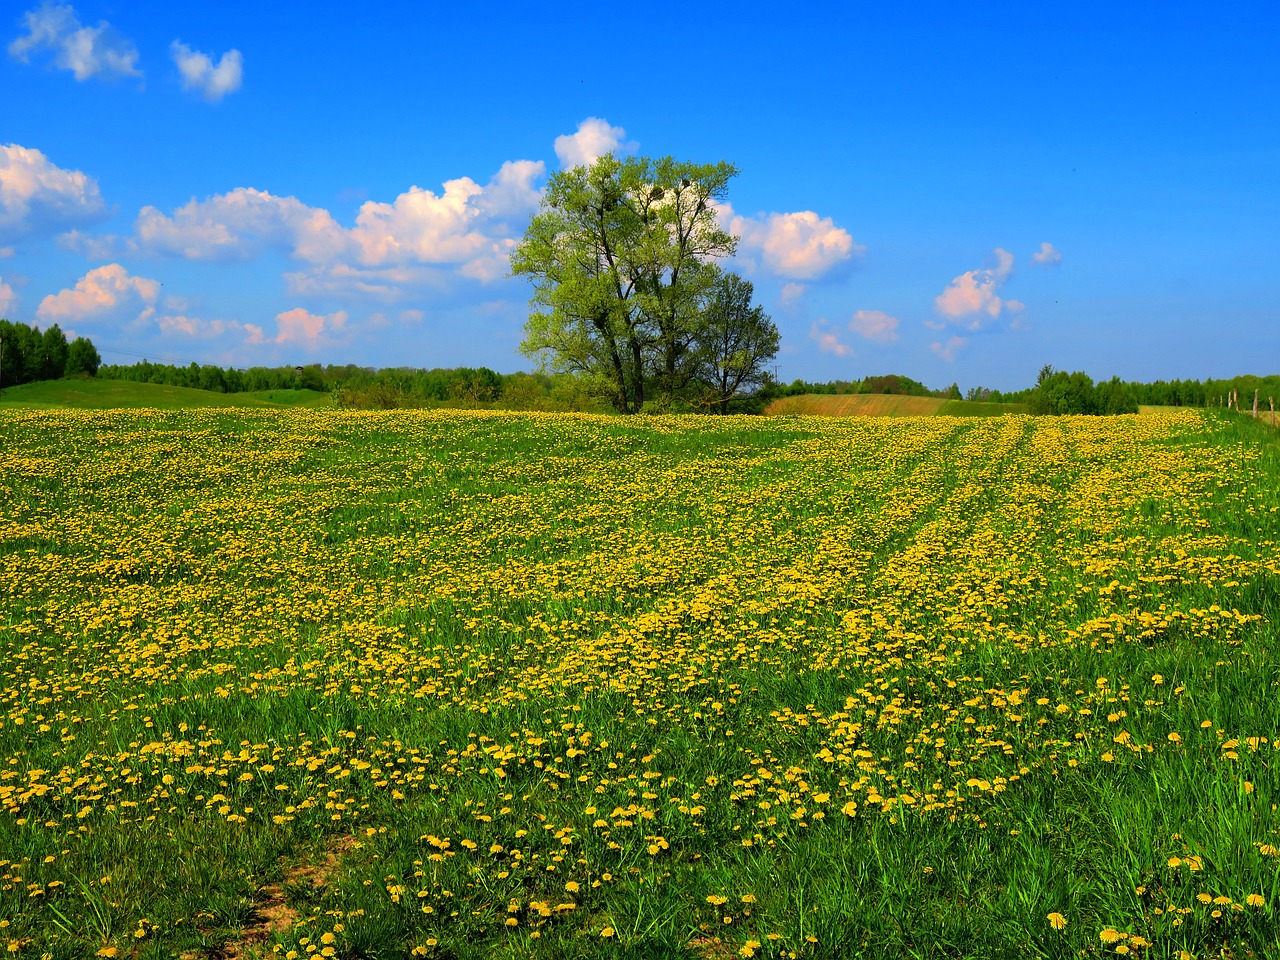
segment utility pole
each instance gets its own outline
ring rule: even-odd
[[[3,351],[5,340],[4,336],[0,334],[0,394],[2,394],[3,382]]]

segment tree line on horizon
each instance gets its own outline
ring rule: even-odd
[[[233,368],[195,364],[180,366],[143,361],[130,365],[102,365],[97,374],[103,378],[195,388],[225,393],[307,389],[333,394],[337,406],[352,409],[389,409],[433,406],[522,410],[605,412],[611,407],[589,378],[580,375],[518,372],[503,374],[486,367],[427,368],[370,368],[352,364]],[[891,374],[825,381],[796,380],[779,384],[769,377],[750,394],[734,398],[728,408],[735,413],[759,413],[775,398],[800,395],[888,394],[1009,404],[1026,404],[1031,412],[1097,414],[1131,412],[1141,405],[1204,407],[1224,407],[1234,392],[1242,410],[1250,407],[1256,389],[1263,409],[1268,409],[1268,398],[1280,396],[1280,375],[1191,380],[1123,381],[1117,377],[1095,383],[1086,373],[1058,371],[1044,367],[1035,385],[1014,392],[976,386],[962,392],[957,382],[944,389],[933,389],[907,375]]]
[[[347,410],[445,407],[574,412],[606,412],[614,408],[609,380],[583,372],[521,372],[502,374],[486,367],[431,368],[373,368],[347,364],[236,368],[194,363],[179,365],[142,361],[128,365],[104,364],[90,339],[82,337],[70,341],[56,324],[45,330],[0,319],[0,388],[36,381],[90,376],[230,393],[307,389],[332,394],[336,406]],[[1226,407],[1234,396],[1237,409],[1250,410],[1256,392],[1263,412],[1280,393],[1280,375],[1143,382],[1123,381],[1116,377],[1096,383],[1083,371],[1069,373],[1044,366],[1035,385],[1013,392],[975,386],[962,393],[956,382],[944,389],[932,389],[909,376],[892,374],[813,382],[800,379],[780,384],[763,371],[748,393],[740,390],[715,405],[723,413],[759,414],[776,398],[806,394],[888,394],[1025,405],[1036,414],[1116,414],[1136,411],[1139,405],[1205,407]],[[665,409],[696,412],[697,407],[677,400]]]

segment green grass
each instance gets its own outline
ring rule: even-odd
[[[112,409],[135,408],[170,410],[201,408],[255,409],[289,407],[325,408],[332,405],[328,394],[310,390],[279,390],[226,394],[189,388],[155,384],[95,379],[73,379],[36,382],[5,388],[0,393],[0,409],[9,407],[35,409]]]
[[[1006,415],[1027,414],[1026,404],[994,403],[901,395],[854,394],[831,395],[825,394],[803,394],[775,399],[766,409],[766,414],[771,416],[786,415],[847,417],[852,416],[881,417],[914,416],[994,417]]]
[[[1027,404],[985,402],[962,400],[945,400],[938,412],[939,416],[978,417],[1012,415],[1023,415],[1027,413]]]
[[[18,957],[313,956],[329,945],[336,957],[796,957],[939,958],[1140,956],[1271,957],[1280,949],[1279,670],[1273,625],[1280,611],[1280,454],[1273,431],[1246,418],[1184,411],[1115,418],[714,418],[283,410],[78,410],[0,409],[0,941]]]

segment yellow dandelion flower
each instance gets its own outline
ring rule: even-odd
[[[1047,915],[1047,919],[1054,930],[1063,930],[1067,924],[1066,918],[1060,912],[1053,912]]]

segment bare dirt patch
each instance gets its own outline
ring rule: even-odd
[[[201,954],[192,952],[184,953],[179,960],[260,960],[273,955],[269,945],[275,935],[285,933],[293,927],[299,918],[299,912],[288,904],[285,893],[288,887],[300,884],[308,884],[317,889],[325,888],[341,864],[342,858],[358,844],[354,837],[345,836],[331,839],[325,846],[322,858],[318,861],[284,866],[282,882],[266,885],[259,891],[262,900],[255,911],[253,921],[242,928],[238,936],[212,953]]]

